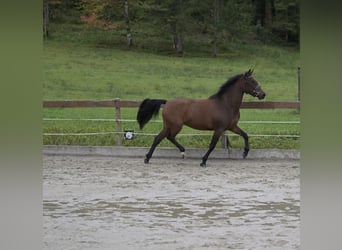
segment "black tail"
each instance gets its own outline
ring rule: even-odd
[[[145,99],[140,105],[137,115],[137,121],[139,124],[141,130],[149,121],[152,117],[158,115],[160,108],[161,105],[166,103],[167,101],[168,100],[156,99]]]

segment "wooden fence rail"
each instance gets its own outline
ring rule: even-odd
[[[136,108],[140,106],[141,101],[122,100],[118,99],[112,100],[65,100],[47,101],[43,101],[43,108],[79,108],[104,107],[109,108],[107,107],[122,108]],[[250,109],[300,109],[300,101],[252,101],[250,102],[243,102],[241,108]]]
[[[43,101],[43,108],[91,108],[95,107],[100,108],[115,108],[116,130],[117,134],[116,135],[117,145],[122,145],[121,135],[120,137],[121,129],[121,108],[138,108],[141,102],[142,101],[122,100],[117,98],[112,100],[63,100],[47,101]],[[300,109],[300,101],[254,101],[250,102],[243,102],[240,108],[249,109]]]

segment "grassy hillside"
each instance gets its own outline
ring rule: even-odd
[[[216,92],[220,85],[233,75],[244,72],[250,68],[254,68],[254,77],[260,83],[267,95],[266,100],[297,100],[297,68],[299,64],[299,54],[298,50],[258,45],[236,45],[227,54],[222,54],[217,58],[194,56],[186,56],[182,58],[164,55],[158,55],[135,50],[129,51],[111,48],[98,47],[91,43],[63,42],[59,39],[52,39],[44,42],[44,65],[43,100],[56,100],[83,99],[98,100],[119,98],[130,100],[141,100],[148,97],[168,99],[178,97],[205,98]],[[44,133],[67,133],[110,132],[115,131],[115,123],[108,121],[104,122],[86,121],[44,121]],[[115,145],[115,134],[105,135],[69,136],[44,136],[44,144],[111,145]],[[44,109],[43,114],[44,118],[113,118],[114,109]],[[258,120],[284,120],[299,121],[299,112],[294,110],[241,110],[241,121]],[[241,127],[249,134],[299,134],[299,124],[280,124],[276,125],[254,124],[240,123]],[[299,148],[299,140],[291,138],[251,137],[251,148]],[[186,147],[208,147],[210,132],[203,132],[195,131],[195,133],[205,133],[200,137],[192,137],[180,136],[179,140]],[[142,146],[150,146],[153,137],[141,135],[132,141],[124,141],[125,145]],[[124,109],[122,113],[123,119],[135,119],[137,109]],[[143,132],[156,133],[161,129],[161,123],[150,123]],[[123,123],[123,129],[132,129],[139,131],[136,123]],[[233,147],[240,147],[243,143],[243,139],[233,136]],[[250,96],[245,95],[244,101],[257,100]],[[194,133],[189,129],[184,129],[181,133]],[[169,146],[168,141],[161,145]]]
[[[186,57],[184,58],[154,55],[142,52],[126,51],[114,49],[89,47],[70,43],[62,43],[48,40],[44,45],[44,81],[43,90],[44,99],[102,99],[119,97],[123,99],[140,99],[147,96],[170,98],[181,96],[204,98],[215,92],[221,84],[233,75],[244,72],[250,68],[254,68],[254,75],[267,93],[267,100],[294,100],[297,96],[297,73],[296,69],[299,64],[299,56],[297,51],[264,46],[246,46],[242,55],[234,57],[221,58]],[[173,86],[172,90],[168,86]]]

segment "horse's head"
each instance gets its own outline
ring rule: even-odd
[[[250,69],[244,73],[242,79],[243,77],[244,83],[244,92],[249,94],[255,97],[258,97],[258,99],[264,99],[266,95],[257,81],[252,77],[253,70]]]

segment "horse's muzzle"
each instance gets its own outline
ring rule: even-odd
[[[256,97],[260,100],[265,98],[266,94],[262,91],[255,91],[255,89],[252,93],[252,96]]]
[[[261,100],[265,98],[266,94],[264,93],[260,93],[256,96],[259,97],[257,98]]]
[[[264,99],[266,95],[264,92],[256,92],[255,94],[255,98],[256,97],[260,100]]]

